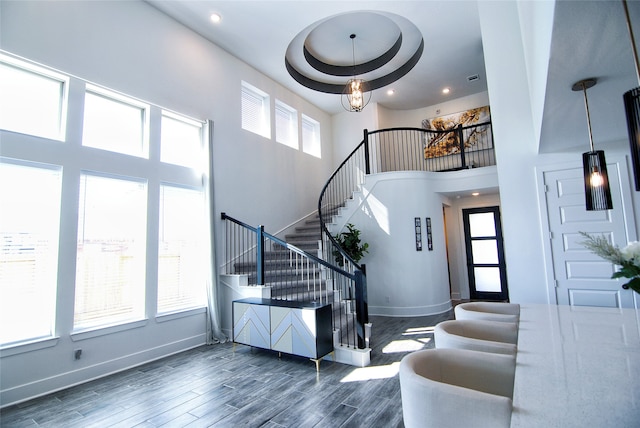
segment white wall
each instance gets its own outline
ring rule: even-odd
[[[488,92],[484,91],[479,93],[464,97],[453,99],[449,101],[418,109],[410,110],[392,110],[379,106],[379,125],[380,129],[399,127],[407,127],[422,128],[422,120],[464,111],[470,109],[489,105]]]
[[[450,309],[450,294],[443,206],[448,206],[452,215],[447,220],[450,265],[455,272],[452,292],[468,297],[468,281],[466,277],[466,263],[461,209],[470,207],[498,205],[498,197],[482,197],[471,199],[453,200],[445,195],[469,189],[491,192],[495,191],[498,181],[495,167],[487,167],[471,170],[433,173],[417,171],[380,173],[367,176],[362,192],[357,192],[338,217],[334,219],[335,226],[334,233],[338,233],[345,224],[352,223],[361,231],[361,240],[369,244],[369,252],[360,262],[366,264],[369,312],[373,315],[398,316],[419,316],[440,313]],[[421,218],[423,251],[416,251],[414,221],[416,217]],[[432,225],[433,252],[427,249],[426,217],[430,217]]]
[[[548,303],[541,229],[541,220],[537,199],[538,189],[536,183],[535,166],[537,151],[529,85],[519,22],[517,2],[478,2],[491,109],[500,191],[505,251],[508,267],[509,294],[512,301],[523,303]]]
[[[373,103],[366,106],[366,108],[359,112],[349,112],[345,111],[341,113],[333,115],[332,120],[332,126],[333,132],[332,136],[334,155],[334,163],[335,167],[339,166],[342,161],[354,150],[363,139],[363,133],[364,129],[372,130],[379,129],[378,118],[378,105]]]
[[[46,1],[1,1],[0,6],[0,49],[123,93],[202,120],[211,119],[215,122],[213,147],[216,218],[221,210],[250,224],[265,224],[267,231],[276,231],[315,210],[320,189],[332,171],[331,117],[142,1],[94,1],[88,2]],[[205,314],[201,311],[190,316],[157,322],[151,313],[148,321],[137,328],[89,339],[83,342],[83,359],[74,361],[71,352],[77,344],[71,340],[69,328],[56,331],[60,338],[45,349],[24,348],[15,356],[3,351],[1,360],[2,394],[0,406],[106,374],[203,343],[205,335]],[[240,104],[241,79],[248,82],[282,101],[320,122],[322,139],[322,159],[318,159],[241,129]],[[60,291],[66,298],[59,302],[58,313],[73,314],[73,286]],[[216,246],[220,249],[222,240],[219,232]]]
[[[393,172],[368,176],[363,187],[362,198],[356,197],[360,205],[348,220],[362,230],[362,237],[370,246],[369,252],[361,262],[367,265],[367,283],[369,311],[371,315],[406,316],[428,315],[447,311],[451,308],[442,214],[442,198],[430,190],[430,181],[427,173]],[[423,250],[416,251],[414,217],[419,217],[422,228]],[[431,217],[432,221],[434,251],[427,251],[426,217]]]
[[[525,61],[527,65],[527,77],[529,84],[529,91],[531,95],[531,107],[535,136],[535,140],[539,142],[543,116],[551,43],[555,5],[555,1],[527,1],[519,2],[519,13]]]

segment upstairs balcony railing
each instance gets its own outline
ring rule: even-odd
[[[362,147],[366,174],[394,171],[450,171],[495,165],[495,160],[491,122],[487,122],[470,126],[459,126],[450,130],[438,131],[415,128],[397,128],[378,130],[370,132],[365,129]],[[349,173],[345,171],[347,175],[354,175]]]
[[[417,128],[395,128],[372,131],[364,130],[364,137],[362,141],[336,170],[324,186],[319,199],[318,208],[322,232],[327,235],[323,241],[335,246],[335,240],[331,238],[326,226],[331,220],[331,215],[359,190],[367,174],[396,171],[451,171],[495,165],[495,157],[491,121],[476,125],[456,128],[444,131],[436,131]]]

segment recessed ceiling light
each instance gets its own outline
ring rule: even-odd
[[[394,89],[391,89],[387,90],[387,95],[389,95],[390,96],[395,94],[395,90]]]
[[[443,89],[442,92],[444,94],[448,94],[450,92],[450,88],[448,87],[447,87]]]
[[[472,196],[478,196],[481,194],[478,192],[474,192],[473,191]]]
[[[221,15],[220,15],[217,13],[212,13],[210,16],[210,20],[214,23],[219,23],[222,19]]]

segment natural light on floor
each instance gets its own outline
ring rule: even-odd
[[[434,332],[435,327],[431,326],[430,327],[426,327],[408,328],[403,334],[403,336],[412,335],[429,334]]]
[[[386,354],[406,354],[427,348],[427,344],[431,342],[434,329],[433,325],[426,327],[421,327],[409,328],[404,331],[403,336],[415,336],[422,335],[428,337],[415,337],[410,339],[394,340],[385,345],[382,349],[382,353]],[[379,379],[391,378],[398,374],[400,361],[389,364],[378,366],[371,366],[355,369],[348,375],[343,378],[340,382],[355,382]],[[399,359],[403,355],[398,355]]]
[[[431,338],[421,338],[416,340],[411,339],[403,340],[396,340],[391,342],[382,349],[382,352],[386,354],[393,353],[403,353],[412,352],[423,349],[427,343],[431,341]]]
[[[341,382],[354,382],[390,378],[395,376],[398,374],[400,362],[395,362],[388,365],[378,366],[372,366],[354,369],[351,373],[342,379]]]

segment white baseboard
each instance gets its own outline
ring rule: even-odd
[[[205,333],[138,352],[90,366],[60,374],[0,391],[0,407],[4,407],[22,402],[103,377],[116,373],[203,345],[207,342]]]
[[[450,300],[434,305],[415,307],[399,307],[377,306],[369,306],[369,315],[377,316],[400,317],[411,317],[435,315],[449,311],[452,307],[451,301]]]

